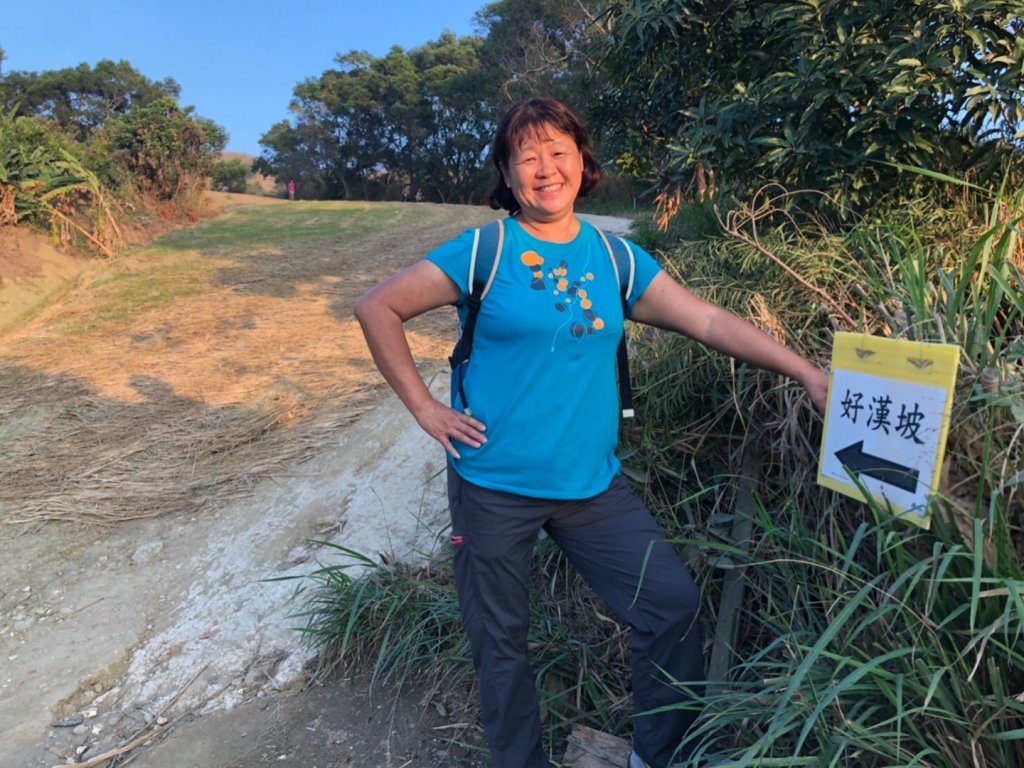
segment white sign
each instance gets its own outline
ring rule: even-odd
[[[839,492],[866,501],[871,498],[891,512],[921,527],[930,526],[929,503],[939,488],[939,476],[948,429],[960,349],[954,345],[898,340],[841,332],[834,335],[833,361],[817,482]]]
[[[925,516],[929,497],[935,480],[933,476],[947,395],[947,389],[880,377],[840,369],[833,374],[830,401],[830,425],[824,441],[819,474],[842,483],[853,482],[844,465],[850,469],[871,496],[887,500],[897,509]]]

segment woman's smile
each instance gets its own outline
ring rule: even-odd
[[[572,216],[575,201],[581,187],[584,166],[582,153],[572,137],[549,126],[544,126],[520,145],[512,154],[503,170],[508,185],[521,207],[521,215],[524,221],[548,224],[561,221]]]

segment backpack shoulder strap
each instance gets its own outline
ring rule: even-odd
[[[624,321],[629,317],[628,302],[633,291],[635,267],[635,256],[627,241],[615,235],[607,233],[599,228],[597,230],[607,249],[617,276],[620,289],[620,299]],[[626,340],[624,331],[617,348],[617,365],[621,413],[624,418],[632,418],[634,414]]]
[[[617,236],[598,229],[600,235],[608,251],[618,278],[620,289],[620,295],[623,303],[624,317],[628,316],[627,310],[628,306],[627,302],[631,297],[634,285],[635,265],[635,256],[628,242]]]
[[[471,414],[463,385],[465,366],[471,356],[476,322],[482,301],[491,287],[500,261],[503,244],[504,226],[500,218],[475,230],[468,274],[467,287],[468,296],[466,317],[459,339],[449,359],[452,370],[456,372],[458,392],[465,412]]]
[[[503,243],[504,231],[503,223],[500,219],[491,222],[475,230],[474,243],[470,261],[467,286],[467,293],[471,295],[477,293],[480,301],[487,294],[494,279],[500,261]]]

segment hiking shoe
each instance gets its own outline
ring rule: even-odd
[[[646,763],[637,755],[635,751],[631,751],[627,765],[627,768],[650,768],[650,766]]]

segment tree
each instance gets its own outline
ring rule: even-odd
[[[290,107],[291,119],[273,126],[259,143],[265,148],[253,169],[280,179],[297,178],[314,194],[329,197],[388,196],[408,182],[423,189],[429,199],[446,202],[480,200],[491,178],[486,155],[496,122],[512,101],[539,94],[552,94],[581,111],[586,111],[595,63],[590,48],[608,35],[601,0],[499,0],[486,6],[476,18],[487,37],[442,34],[438,39],[408,51],[396,46],[380,59],[360,50],[337,56],[337,66],[296,86]]]
[[[432,199],[467,201],[478,187],[490,132],[492,111],[479,62],[480,38],[445,33],[437,40],[408,52],[396,46],[380,59],[355,50],[337,57],[338,67],[297,85],[291,105],[292,120],[277,124],[259,140],[264,150],[253,169],[280,179],[295,178],[313,193],[328,197],[383,196],[390,189],[409,182],[430,191]]]
[[[170,78],[157,82],[148,79],[125,61],[100,60],[94,68],[85,63],[72,68],[39,72],[11,72],[0,78],[0,108],[9,109],[17,106],[20,114],[51,120],[78,142],[87,139],[92,131],[114,116],[124,114],[134,107],[142,107],[168,97],[177,100],[180,90],[178,84]]]
[[[238,158],[218,161],[213,164],[211,175],[211,184],[213,189],[239,193],[244,193],[246,189],[246,181],[249,170],[248,165]]]
[[[310,196],[349,199],[356,196],[356,188],[362,186],[364,191],[374,176],[380,176],[379,167],[388,153],[386,148],[397,143],[384,121],[382,96],[417,93],[415,87],[400,88],[401,80],[396,80],[394,88],[380,88],[379,61],[365,53],[354,51],[336,58],[341,69],[327,70],[318,78],[307,80],[296,86],[290,108],[294,119],[276,124],[259,141],[265,150],[253,166],[255,170],[278,179],[296,179]]]
[[[212,172],[213,163],[225,146],[227,137],[223,129],[208,119],[194,116],[192,107],[181,107],[169,96],[144,106],[137,106],[109,121],[103,130],[117,160],[132,174],[143,191],[161,200],[169,200],[186,191],[199,187]]]
[[[597,63],[589,53],[597,41],[604,41],[607,35],[602,10],[603,2],[591,0],[498,0],[485,6],[476,16],[478,24],[486,31],[481,56],[483,67],[491,73],[502,96],[501,110],[512,102],[538,95],[552,96],[579,109],[586,107],[587,85]]]
[[[898,2],[891,0],[740,0],[725,4],[700,0],[616,1],[610,15],[613,35],[606,51],[607,81],[599,104],[603,123],[627,139],[630,152],[623,158],[644,173],[659,173],[669,192],[713,179],[743,195],[770,181],[789,188],[825,191],[842,204],[864,209],[907,182],[888,162],[900,163],[987,179],[996,172],[1024,136],[1024,5],[1018,0],[953,0]]]
[[[436,41],[411,51],[410,57],[421,79],[420,98],[416,108],[413,134],[405,152],[407,173],[441,202],[469,202],[483,182],[486,154],[494,124],[492,103],[487,97],[493,78],[480,64],[481,39],[476,37],[458,37],[446,32]]]
[[[253,161],[252,171],[276,178],[279,182],[294,179],[304,190],[303,197],[320,198],[332,198],[345,196],[336,193],[336,189],[331,181],[332,175],[334,147],[330,134],[323,132],[318,124],[301,122],[295,125],[285,119],[277,123],[261,137],[260,143],[264,148],[262,155]]]

